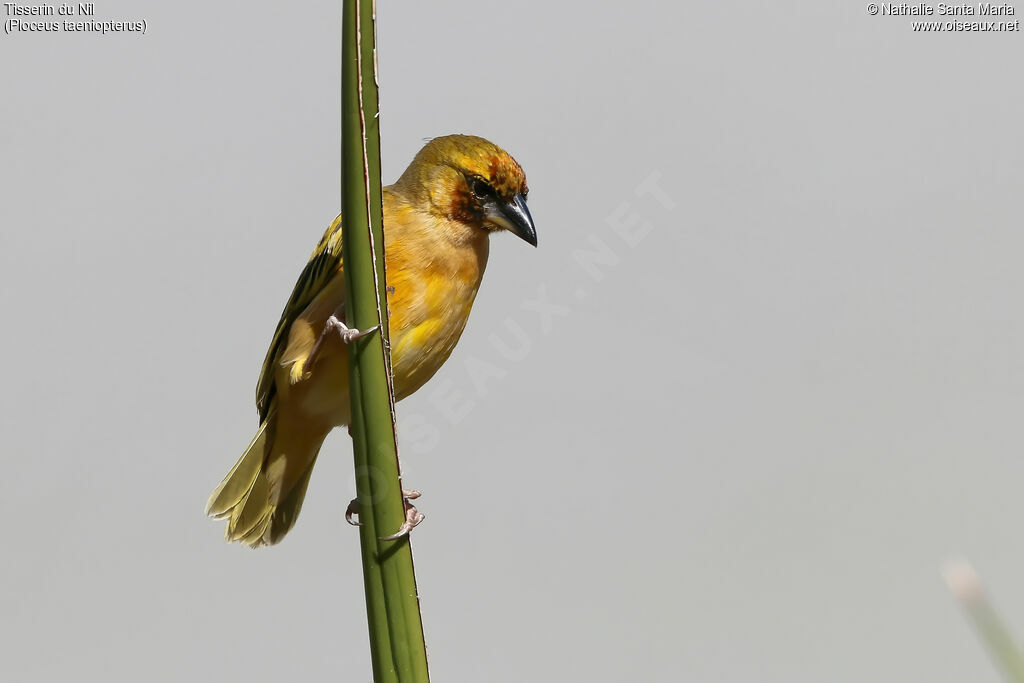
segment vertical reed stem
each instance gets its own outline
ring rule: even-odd
[[[418,683],[428,681],[427,661],[409,537],[387,542],[379,538],[396,532],[406,518],[401,488],[394,418],[394,404],[389,347],[384,252],[375,40],[375,3],[371,0],[343,0],[342,73],[342,214],[344,218],[343,245],[347,324],[360,330],[380,325],[382,331],[358,340],[349,346],[351,417],[357,493],[360,509],[360,537],[373,673],[375,682]]]

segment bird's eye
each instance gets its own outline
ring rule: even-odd
[[[473,193],[478,199],[491,199],[495,197],[495,192],[493,188],[480,178],[472,178],[470,182],[470,186]]]

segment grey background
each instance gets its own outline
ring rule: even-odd
[[[405,479],[425,492],[414,547],[434,678],[439,681],[960,681],[998,678],[938,575],[944,559],[964,553],[981,569],[1001,609],[1024,628],[1021,419],[1024,385],[1020,200],[1022,169],[1021,34],[915,34],[906,18],[868,16],[864,3],[486,4],[453,1],[380,5],[384,179],[393,182],[426,138],[457,131],[484,135],[512,151],[527,170],[541,248],[499,235],[471,323],[452,359],[432,383],[400,406]],[[2,302],[0,668],[4,681],[198,681],[369,680],[358,537],[340,519],[353,490],[348,439],[338,432],[326,444],[299,524],[282,546],[256,552],[223,544],[221,524],[203,519],[202,504],[256,429],[252,388],[278,313],[309,252],[338,207],[338,3],[132,2],[97,2],[97,19],[147,19],[147,35],[17,35],[0,37],[0,298]],[[562,308],[546,319],[529,307],[542,295]],[[609,263],[595,265],[576,252],[603,244]],[[656,182],[668,199],[636,194],[644,181]],[[626,222],[639,241],[630,247],[611,224]],[[523,353],[502,355],[492,334]]]

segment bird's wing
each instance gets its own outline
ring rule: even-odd
[[[313,300],[335,276],[340,274],[342,267],[342,221],[339,215],[325,232],[299,277],[288,301],[284,308],[262,367],[256,393],[256,402],[261,422],[266,419],[276,390],[275,383],[275,372],[279,356],[287,345],[291,326]]]

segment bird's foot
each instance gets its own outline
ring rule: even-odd
[[[398,539],[409,534],[410,531],[424,520],[425,516],[413,505],[409,501],[420,497],[420,492],[415,490],[409,491],[403,490],[403,493],[406,511],[406,519],[395,533],[387,536],[381,537],[379,540],[389,541]]]
[[[362,526],[362,522],[355,521],[355,516],[359,514],[359,508],[358,499],[352,499],[348,505],[345,514],[345,519],[350,525],[357,526]]]
[[[303,367],[308,369],[312,368],[318,356],[324,341],[328,334],[333,331],[337,331],[343,343],[347,344],[357,339],[367,336],[380,328],[380,324],[366,330],[361,330],[350,328],[336,315],[331,315],[327,320],[324,327],[305,360]]]
[[[350,328],[336,316],[332,315],[327,319],[323,335],[332,330],[337,331],[342,341],[347,344],[357,339],[367,336],[380,328],[380,324],[364,330]]]
[[[410,501],[421,497],[421,492],[417,490],[407,490],[403,489],[402,493],[406,509],[406,519],[395,534],[379,538],[382,540],[396,540],[406,535],[416,526],[426,518]],[[346,522],[354,526],[362,526],[361,522],[355,520],[355,516],[359,514],[359,506],[357,498],[349,502],[345,515]]]

